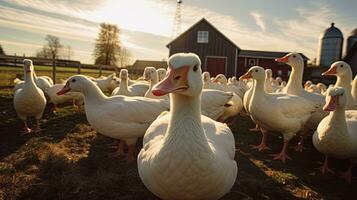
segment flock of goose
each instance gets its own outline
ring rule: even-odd
[[[350,182],[352,178],[352,168],[357,162],[357,78],[352,79],[352,72],[350,66],[342,61],[335,62],[323,75],[330,75],[338,77],[336,83],[328,88],[322,83],[315,85],[311,82],[304,83],[305,89],[302,81],[304,66],[303,59],[299,53],[291,53],[275,61],[289,64],[293,70],[287,83],[278,78],[273,78],[272,70],[253,65],[241,78],[232,77],[228,79],[222,74],[211,78],[209,72],[201,72],[201,62],[198,56],[192,53],[177,53],[168,58],[168,69],[156,69],[152,67],[146,67],[143,76],[137,80],[130,80],[127,69],[122,69],[118,78],[115,74],[97,79],[82,75],[75,75],[67,79],[64,84],[53,84],[52,80],[45,76],[36,76],[31,60],[24,60],[24,81],[15,80],[14,107],[20,119],[24,121],[26,134],[32,131],[27,124],[27,117],[35,117],[37,123],[33,132],[41,131],[39,123],[48,99],[55,106],[67,102],[73,102],[78,109],[84,103],[85,114],[90,125],[99,133],[112,138],[120,140],[116,154],[125,155],[128,161],[134,160],[137,138],[143,137],[143,146],[137,157],[139,175],[146,187],[156,195],[163,199],[218,199],[228,192],[234,184],[237,174],[237,164],[235,160],[235,141],[230,128],[223,122],[238,114],[250,116],[257,127],[252,130],[260,130],[262,134],[261,143],[254,147],[260,151],[268,149],[267,139],[271,131],[282,133],[283,145],[281,151],[272,158],[285,162],[290,158],[287,154],[289,141],[296,136],[301,138],[295,150],[303,151],[303,140],[311,136],[315,148],[326,156],[325,162],[321,168],[322,172],[333,172],[329,167],[329,158],[350,159],[350,165],[343,175]],[[127,146],[128,152],[123,151]]]

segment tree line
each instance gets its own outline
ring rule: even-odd
[[[94,50],[92,55],[94,59],[94,64],[98,65],[100,70],[100,76],[101,74],[101,65],[106,65],[113,66],[116,72],[119,67],[127,67],[132,61],[132,57],[131,53],[128,49],[124,47],[120,41],[120,30],[117,25],[105,23],[101,23],[98,35],[95,41],[95,45]],[[74,53],[71,46],[62,44],[59,37],[52,35],[46,35],[45,39],[46,43],[43,47],[36,52],[36,57],[40,58],[44,58],[51,59],[53,67],[52,72],[52,77],[55,82],[56,78],[56,59],[65,59],[69,60],[73,57]],[[5,52],[0,44],[0,55],[5,55]]]
[[[115,67],[125,67],[131,63],[131,59],[132,57],[130,52],[127,48],[123,47],[120,41],[120,30],[117,25],[110,24],[106,23],[101,23],[99,32],[97,37],[95,41],[95,45],[94,50],[92,55],[94,58],[94,64],[99,65],[107,65]],[[62,58],[70,60],[74,54],[74,53],[70,45],[65,46],[61,44],[60,38],[56,36],[51,35],[47,35],[45,39],[47,43],[40,49],[36,52],[36,57],[43,58],[53,59],[53,60]]]

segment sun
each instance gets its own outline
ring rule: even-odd
[[[169,36],[171,31],[173,19],[173,15],[175,10],[175,2],[168,4],[167,1],[157,0],[133,0],[129,1],[123,0],[108,0],[104,5],[100,7],[96,10],[86,14],[86,18],[92,20],[99,22],[107,22],[117,24],[121,28],[130,30],[143,32],[150,33],[163,36]]]

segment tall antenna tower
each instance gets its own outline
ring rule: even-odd
[[[183,4],[182,0],[177,0],[177,2],[175,14],[173,27],[171,35],[171,38],[173,38],[180,34],[181,32],[181,12],[182,2]]]

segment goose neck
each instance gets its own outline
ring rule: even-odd
[[[171,113],[170,120],[168,126],[168,132],[165,139],[166,144],[180,144],[178,145],[187,144],[192,147],[197,145],[201,147],[206,151],[209,151],[209,147],[208,142],[203,129],[201,118],[201,93],[199,96],[189,97],[184,95],[178,94],[170,94],[170,103]],[[189,144],[195,143],[193,145],[189,145]]]
[[[286,86],[287,93],[292,94],[297,94],[303,91],[302,84],[303,72],[303,68],[297,67],[292,67],[292,71],[291,72],[290,77]]]
[[[335,126],[337,126],[340,131],[338,132],[342,132],[342,133],[347,131],[347,124],[345,116],[345,108],[339,107],[337,107],[335,111],[329,113],[329,124]]]
[[[32,71],[30,72],[25,71],[24,76],[25,74],[24,78],[25,86],[35,86],[35,79],[34,75]]]
[[[352,74],[350,73],[346,74],[345,74],[337,76],[337,78],[335,86],[337,86],[345,88],[351,88],[352,76]]]
[[[263,93],[261,92],[265,93],[265,82],[264,80],[256,79],[255,81],[254,79],[253,88],[254,86],[254,91],[261,93]]]
[[[85,97],[85,101],[88,102],[96,102],[101,101],[107,98],[105,95],[95,83],[88,81],[88,83],[82,88],[82,92]]]
[[[122,91],[128,92],[128,79],[121,79],[120,84],[119,90],[120,89]]]

